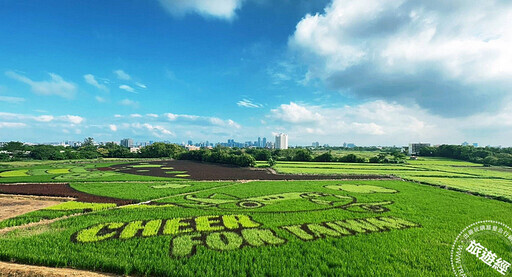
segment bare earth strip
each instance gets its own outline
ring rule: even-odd
[[[72,269],[66,268],[56,268],[37,266],[33,266],[16,264],[12,263],[0,262],[0,276],[19,277],[57,277],[73,276],[76,277],[93,277],[116,276],[120,275],[105,274]]]
[[[0,195],[0,221],[13,217],[27,213],[33,211],[45,208],[51,206],[56,205],[65,201],[69,201],[69,198],[45,197],[33,197],[29,196],[9,195]]]

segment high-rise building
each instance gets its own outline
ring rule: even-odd
[[[320,146],[319,142],[313,142],[312,145],[312,147],[319,147]]]
[[[261,137],[258,137],[257,144],[256,145],[257,147],[261,147],[262,143],[261,145]]]
[[[193,144],[192,140],[188,140],[188,144],[186,145],[193,145]]]
[[[275,138],[275,148],[278,149],[288,149],[288,136],[287,134],[279,133]]]
[[[416,155],[420,153],[421,148],[428,147],[430,146],[430,143],[409,143],[408,154],[411,155]]]
[[[266,147],[267,143],[267,141],[265,137],[263,137],[261,147]]]
[[[120,145],[124,147],[130,148],[133,147],[133,140],[129,138],[125,138],[127,139],[123,139],[120,141]]]

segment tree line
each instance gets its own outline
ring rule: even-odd
[[[19,160],[24,159],[47,160],[84,159],[109,158],[167,158],[202,161],[207,162],[229,164],[246,167],[255,165],[255,161],[267,161],[272,165],[277,161],[314,161],[318,162],[383,163],[398,163],[404,161],[405,155],[394,148],[370,158],[366,158],[352,153],[344,155],[335,155],[329,150],[320,154],[315,154],[310,148],[294,148],[283,150],[278,149],[252,148],[243,149],[218,146],[212,149],[203,148],[195,151],[187,151],[183,146],[159,142],[140,148],[137,153],[130,152],[129,148],[113,143],[107,143],[103,145],[95,145],[92,138],[86,138],[80,147],[71,147],[44,145],[26,145],[20,142],[10,142],[0,148],[0,160]]]
[[[437,147],[425,147],[420,149],[419,155],[422,156],[443,157],[479,163],[483,164],[487,166],[491,165],[500,166],[512,166],[512,148],[481,147],[454,145],[441,145]]]

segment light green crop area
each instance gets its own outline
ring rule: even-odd
[[[453,276],[450,258],[452,244],[463,229],[476,221],[495,220],[512,227],[512,172],[509,168],[490,167],[451,160],[421,158],[404,164],[366,164],[295,162],[278,162],[273,168],[282,173],[356,175],[384,175],[397,177],[393,179],[263,181],[194,181],[176,177],[189,174],[177,171],[170,173],[169,178],[124,174],[105,167],[116,165],[117,161],[76,164],[65,163],[25,165],[0,173],[2,182],[38,182],[66,181],[75,190],[93,195],[135,201],[133,205],[119,206],[103,203],[68,202],[1,221],[0,228],[16,227],[0,234],[0,261],[98,271],[120,275],[141,276]],[[498,241],[486,240],[480,242],[507,261],[512,261],[512,253]],[[499,276],[493,268],[474,258],[476,265],[471,273],[475,276]],[[149,165],[140,164],[139,170],[155,171],[143,168]]]

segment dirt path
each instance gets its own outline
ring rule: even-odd
[[[116,276],[120,275],[105,274],[79,270],[67,268],[57,268],[38,266],[33,266],[17,264],[14,263],[0,262],[0,276],[19,277],[65,277],[69,276],[78,277],[95,277]]]
[[[50,198],[40,197],[23,196],[15,195],[0,195],[0,221],[20,215],[33,211],[41,209],[61,203],[70,200],[69,198],[64,198],[48,197]]]

